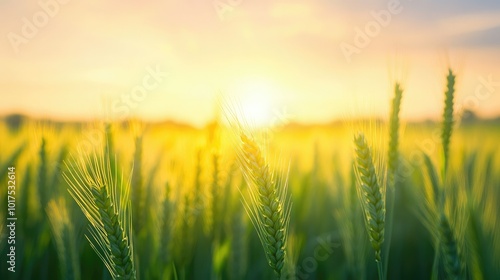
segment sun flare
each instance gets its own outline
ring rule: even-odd
[[[273,87],[270,83],[253,81],[254,82],[242,83],[236,93],[240,102],[239,107],[239,113],[241,118],[250,125],[259,128],[272,126],[274,121],[273,110],[273,100],[276,96],[277,92],[274,86]]]
[[[247,97],[247,100],[243,101],[241,107],[242,111],[241,113],[244,119],[249,122],[252,126],[263,127],[270,126],[272,123],[272,115],[270,103],[266,96],[253,95]]]

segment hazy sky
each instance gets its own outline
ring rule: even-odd
[[[457,106],[464,104],[484,116],[500,115],[500,1],[432,0],[371,1],[223,0],[102,1],[54,0],[27,1],[15,0],[0,0],[0,95],[0,115],[13,112],[22,112],[37,116],[64,118],[97,117],[106,112],[119,117],[137,115],[151,119],[168,118],[200,125],[212,118],[217,92],[238,96],[245,102],[277,114],[285,111],[294,120],[305,122],[323,122],[360,113],[387,115],[390,97],[390,83],[402,76],[406,90],[402,110],[403,117],[412,119],[435,118],[441,114],[446,67],[450,64],[459,72]]]

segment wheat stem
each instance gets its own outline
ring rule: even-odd
[[[169,260],[170,247],[171,233],[171,229],[172,221],[171,223],[172,212],[173,208],[170,199],[171,188],[169,183],[167,183],[166,186],[164,198],[162,205],[162,211],[163,213],[161,222],[160,241],[160,259],[163,264],[167,264]]]
[[[443,214],[441,214],[439,225],[440,235],[440,242],[439,242],[443,255],[446,273],[450,279],[462,279],[461,266],[461,262],[459,254],[457,241],[448,221],[447,217]]]
[[[399,155],[399,138],[400,120],[399,115],[401,104],[403,90],[400,84],[396,83],[394,87],[394,97],[392,103],[389,125],[389,137],[388,160],[388,176],[387,193],[388,215],[386,225],[387,230],[386,235],[385,250],[384,257],[386,261],[385,264],[384,269],[385,275],[388,268],[388,260],[390,251],[390,247],[392,235],[394,208],[396,193],[396,186],[395,188],[398,167]]]
[[[131,195],[133,213],[134,227],[134,232],[137,233],[143,228],[144,221],[146,220],[144,208],[144,189],[142,173],[142,136],[137,136],[135,139],[135,148],[133,165],[132,178],[131,189],[132,187],[132,197]]]
[[[57,200],[51,200],[48,204],[46,208],[47,215],[49,219],[57,250],[60,266],[61,274],[64,279],[75,280],[80,280],[80,269],[79,256],[76,244],[76,236],[73,224],[70,219],[65,200],[61,198]]]

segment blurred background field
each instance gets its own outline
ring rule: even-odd
[[[0,263],[0,279],[110,279],[108,272],[85,238],[88,233],[87,221],[67,191],[68,185],[61,176],[72,156],[76,156],[78,144],[101,150],[107,138],[122,174],[131,180],[131,192],[136,268],[141,279],[207,279],[272,279],[273,275],[266,262],[259,239],[241,204],[239,189],[244,190],[246,186],[236,162],[233,136],[223,124],[215,121],[201,129],[173,123],[147,123],[135,121],[108,124],[51,122],[11,116],[0,121],[0,177],[1,223],[6,223],[7,167],[16,166],[16,234],[16,274],[8,273],[6,261]],[[315,125],[288,124],[275,129],[266,136],[266,152],[286,169],[289,163],[289,187],[293,204],[290,225],[285,279],[376,279],[377,272],[354,185],[353,166],[353,125],[348,122],[336,122],[331,124]],[[500,274],[500,222],[497,214],[500,209],[500,159],[497,148],[500,137],[500,121],[471,118],[457,125],[451,143],[451,168],[456,215],[451,215],[453,225],[466,224],[456,234],[465,261],[468,279],[497,279]],[[440,161],[440,124],[433,122],[405,123],[401,139],[401,155],[394,211],[394,223],[390,257],[388,261],[388,279],[431,279],[435,253],[432,236],[419,218],[421,206],[425,204],[428,175],[422,154],[427,153],[435,163]],[[8,252],[7,228],[2,224],[0,246],[2,261]],[[387,134],[381,120],[380,133]],[[384,146],[389,139],[382,139]]]

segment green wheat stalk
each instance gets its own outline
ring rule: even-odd
[[[389,138],[388,161],[388,185],[390,188],[394,187],[395,182],[395,178],[398,166],[399,154],[398,150],[399,146],[399,140],[400,118],[399,116],[403,91],[402,86],[398,83],[396,83],[394,89],[394,97],[392,103],[389,125]]]
[[[46,210],[49,219],[57,250],[60,265],[61,275],[63,279],[74,280],[80,280],[80,269],[79,256],[76,243],[76,233],[72,222],[69,215],[65,199],[60,198],[57,200],[51,200],[48,204]]]
[[[94,250],[99,256],[114,279],[136,279],[132,238],[132,221],[129,196],[130,181],[125,181],[123,177],[114,176],[119,173],[117,165],[111,163],[111,155],[94,152],[92,153],[82,154],[78,157],[71,157],[70,161],[66,163],[67,171],[62,174],[69,186],[69,191],[90,223],[89,228],[90,234],[87,239]]]
[[[444,159],[443,168],[443,180],[444,180],[449,163],[449,150],[450,142],[454,120],[453,117],[453,108],[455,87],[455,82],[456,76],[450,68],[447,76],[447,89],[445,93],[445,105],[443,113],[443,123],[441,136],[443,151],[443,161]]]
[[[354,139],[356,154],[356,163],[355,163],[358,181],[358,192],[364,212],[365,222],[365,226],[367,230],[372,247],[375,252],[375,260],[377,264],[379,275],[379,279],[385,279],[383,269],[381,253],[384,240],[385,222],[385,214],[386,212],[384,196],[375,168],[373,161],[372,152],[369,147],[363,133],[359,133]]]
[[[462,264],[461,259],[459,254],[459,250],[456,237],[448,221],[448,218],[442,213],[439,220],[439,239],[440,247],[444,262],[445,270],[449,279],[462,279]]]
[[[247,246],[245,236],[246,238],[246,225],[244,217],[245,213],[241,204],[236,205],[238,206],[233,207],[234,214],[232,215],[230,224],[231,234],[230,239],[231,245],[230,256],[228,262],[228,267],[230,272],[229,279],[243,279],[247,268]]]
[[[37,184],[41,207],[45,208],[50,199],[49,197],[52,193],[52,189],[48,181],[48,162],[47,143],[46,138],[42,137],[38,154],[40,161],[38,172]]]
[[[159,250],[160,250],[159,258],[163,264],[167,264],[170,260],[170,256],[171,245],[170,243],[171,239],[172,217],[173,216],[172,212],[174,208],[171,199],[171,186],[167,181],[165,188],[165,192],[163,201],[161,206],[162,210],[161,222],[160,231],[160,246]]]
[[[264,249],[269,264],[276,274],[278,280],[281,278],[285,260],[287,237],[291,205],[289,197],[287,193],[287,181],[283,182],[275,180],[275,174],[272,172],[268,163],[262,154],[261,150],[254,139],[242,131],[240,134],[240,146],[238,152],[239,162],[249,186],[250,200],[243,199],[245,208],[257,232]]]
[[[386,240],[384,257],[386,261],[389,257],[392,233],[394,206],[396,194],[396,188],[395,188],[399,157],[399,140],[400,120],[399,116],[403,91],[400,83],[396,83],[394,87],[394,96],[392,103],[389,124],[389,140],[387,169],[388,174],[387,197],[388,210]],[[386,275],[387,269],[388,261],[387,261],[385,262],[384,271]]]
[[[134,232],[139,233],[142,228],[144,223],[146,219],[144,211],[144,188],[142,172],[142,159],[143,139],[140,135],[135,138],[135,145],[134,158],[132,172],[132,180],[131,187],[132,197],[131,195],[133,213],[134,227]]]
[[[220,156],[218,152],[214,151],[212,155],[212,171],[211,194],[211,220],[212,236],[216,241],[219,237],[220,233],[221,218],[222,214],[220,210],[222,205],[220,204],[221,200],[220,189]]]
[[[270,166],[255,138],[251,131],[255,128],[245,122],[252,121],[238,114],[238,102],[233,102],[233,106],[227,102],[222,102],[220,105],[236,136],[237,152],[237,157],[239,165],[248,186],[248,198],[244,195],[242,190],[240,190],[244,207],[253,225],[256,230],[264,250],[269,265],[275,273],[278,279],[281,278],[285,264],[287,243],[291,206],[291,199],[288,193],[288,173],[283,176],[277,176]]]

